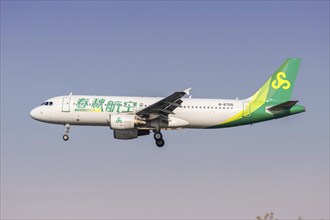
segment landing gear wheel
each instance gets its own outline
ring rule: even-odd
[[[157,140],[161,140],[163,136],[162,135],[160,132],[155,132],[154,134],[154,138],[157,142]]]
[[[156,140],[156,145],[159,147],[163,147],[165,143],[166,142],[162,139],[158,139],[160,140]]]
[[[63,139],[64,141],[68,141],[69,139],[68,132],[69,134],[70,124],[66,124],[64,125],[65,129],[65,134],[63,135]]]
[[[63,140],[66,141],[70,140],[69,139],[69,136],[66,134],[63,135]]]

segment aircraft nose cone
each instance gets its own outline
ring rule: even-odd
[[[37,119],[37,109],[35,108],[31,110],[30,115],[33,119]]]

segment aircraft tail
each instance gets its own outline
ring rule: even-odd
[[[292,91],[294,86],[299,67],[301,60],[300,58],[288,58],[282,65],[252,97],[249,98],[253,101],[268,102],[286,102],[290,100]]]

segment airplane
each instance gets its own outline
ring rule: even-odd
[[[113,130],[114,138],[126,140],[138,138],[140,136],[149,135],[152,131],[157,147],[163,147],[165,143],[161,130],[169,130],[193,128],[224,128],[252,124],[269,120],[276,119],[300,113],[305,112],[305,107],[301,105],[296,105],[298,101],[290,100],[301,60],[300,58],[288,58],[257,92],[250,97],[245,99],[212,99],[190,98],[189,93],[191,88],[181,91],[176,92],[164,98],[150,97],[99,96],[81,95],[70,95],[54,97],[47,100],[30,112],[30,116],[35,120],[48,123],[64,125],[65,134],[63,136],[63,141],[68,141],[69,137],[68,135],[71,125],[106,126]]]

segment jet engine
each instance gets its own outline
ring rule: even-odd
[[[115,130],[119,130],[132,129],[137,127],[141,125],[145,125],[146,123],[146,122],[142,120],[136,115],[118,114],[112,114],[110,115],[109,116],[109,124],[111,129]]]

